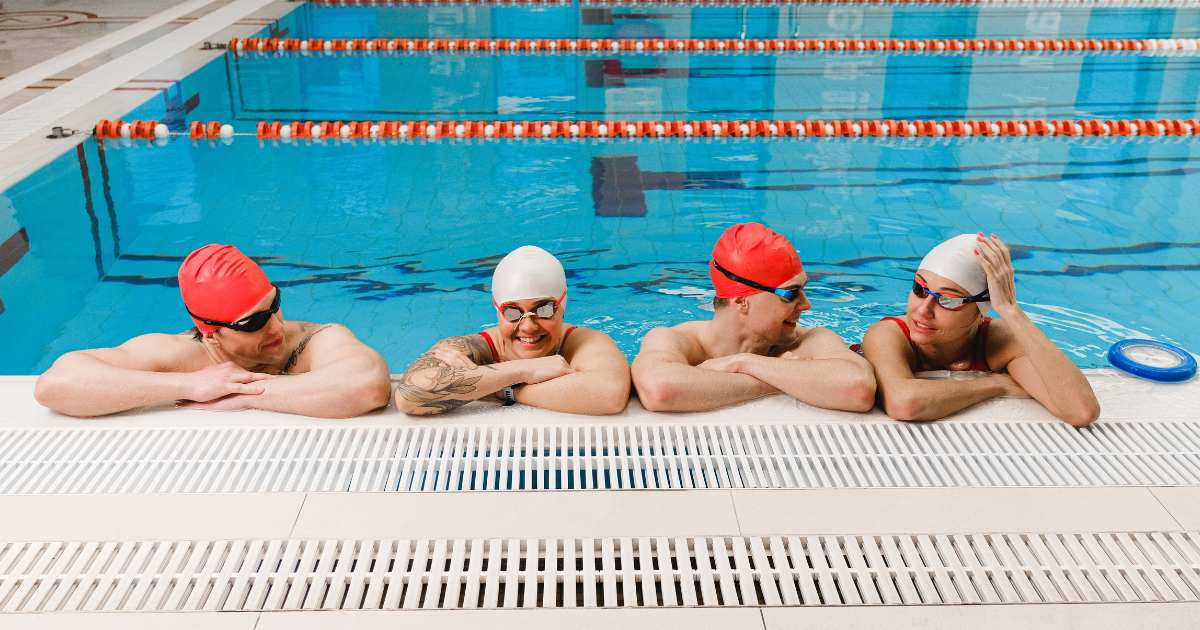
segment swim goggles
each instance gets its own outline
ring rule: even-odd
[[[716,269],[728,278],[736,282],[764,292],[772,293],[778,297],[784,302],[789,303],[796,301],[801,294],[802,290],[802,285],[792,285],[784,287],[770,287],[735,274],[726,269],[718,262],[714,258],[713,263]]]
[[[561,297],[556,300],[546,302],[539,305],[530,311],[524,311],[512,304],[497,306],[502,317],[508,322],[518,324],[528,317],[534,317],[540,319],[548,319],[553,317],[564,299],[566,294],[564,293]]]
[[[939,306],[949,310],[958,310],[971,303],[985,302],[990,300],[988,289],[974,296],[963,297],[940,294],[932,291],[918,279],[914,278],[912,289],[912,293],[921,300],[928,296],[933,296],[936,300]]]
[[[260,330],[265,326],[272,316],[280,310],[281,299],[279,287],[271,285],[275,290],[275,296],[270,306],[265,310],[256,312],[235,322],[227,322],[207,319],[199,316],[188,310],[188,314],[195,319],[209,326],[218,326],[241,332],[255,332]]]

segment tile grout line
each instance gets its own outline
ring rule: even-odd
[[[292,525],[289,531],[288,538],[291,539],[297,526],[303,510],[306,504],[310,492],[305,492],[300,505],[297,511]]]
[[[1186,529],[1181,522],[1171,511],[1157,494],[1155,491],[1155,487],[1146,487],[1146,489],[1172,520],[1178,526],[1181,531],[1186,531]]]
[[[733,489],[726,489],[725,491],[729,497],[730,505],[735,521],[735,522],[739,535],[745,536],[738,512]]]

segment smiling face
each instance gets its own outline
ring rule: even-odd
[[[563,304],[559,304],[552,317],[543,319],[529,314],[516,323],[507,321],[503,315],[504,308],[515,307],[523,313],[529,313],[547,304],[555,303],[555,298],[538,298],[532,299],[510,301],[498,306],[498,329],[501,337],[505,340],[505,344],[518,359],[537,358],[553,355],[559,346],[563,325],[564,311]]]
[[[974,304],[967,304],[957,310],[951,310],[938,305],[936,298],[931,295],[921,298],[909,291],[906,314],[910,324],[911,339],[915,343],[936,345],[958,341],[970,333],[982,316],[978,307]],[[972,295],[960,285],[940,275],[921,268],[914,277],[931,291],[950,297],[966,297]]]
[[[803,290],[808,280],[807,273],[803,271],[782,284],[780,288],[794,288],[799,290],[794,301],[786,302],[777,295],[772,293],[762,292],[742,298],[747,301],[746,322],[750,332],[757,338],[770,345],[774,345],[792,338],[802,313],[812,308]]]
[[[207,338],[217,345],[222,352],[241,365],[255,365],[262,364],[273,365],[282,363],[286,350],[282,309],[270,316],[267,324],[257,331],[251,332],[237,331],[222,327]],[[242,319],[255,313],[269,309],[274,301],[278,289],[272,289],[252,308],[237,318]]]

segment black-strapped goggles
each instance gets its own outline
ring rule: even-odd
[[[990,300],[989,293],[987,289],[977,295],[971,296],[957,296],[940,294],[929,289],[927,285],[918,278],[914,278],[912,289],[912,293],[921,300],[928,296],[933,296],[938,304],[940,306],[949,310],[958,310],[971,303],[985,302]]]
[[[267,324],[271,317],[280,310],[281,300],[281,292],[278,287],[272,284],[275,291],[275,296],[270,306],[266,309],[254,313],[234,322],[227,322],[216,320],[211,320],[197,315],[188,310],[188,314],[195,319],[209,326],[218,326],[241,332],[255,332],[260,330]]]
[[[774,294],[786,303],[791,303],[797,300],[802,293],[803,285],[791,285],[783,287],[770,287],[738,275],[726,269],[718,262],[714,258],[713,263],[718,271],[731,280],[758,290]]]

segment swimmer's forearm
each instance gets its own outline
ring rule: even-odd
[[[894,419],[908,421],[923,421],[940,419],[979,403],[1003,395],[1006,389],[993,376],[962,381],[938,380],[914,378],[888,383],[880,382],[880,391],[885,412]]]
[[[143,371],[116,367],[81,352],[74,352],[60,357],[50,369],[40,376],[35,386],[35,397],[39,403],[59,413],[77,417],[97,417],[148,406],[165,404],[186,398],[189,388],[187,374]]]
[[[387,405],[390,399],[391,385],[385,364],[366,358],[355,358],[333,363],[320,369],[305,373],[278,377],[261,382],[264,389],[262,394],[245,396],[245,400],[255,409],[325,418],[349,418],[361,415]]]
[[[1067,419],[1074,425],[1087,425],[1099,415],[1099,404],[1090,383],[1082,372],[1032,321],[1020,308],[1014,306],[1001,313],[1002,319],[1012,332],[1023,352],[1035,369],[1045,388],[1027,387],[1031,394],[1045,392],[1043,396],[1035,396],[1047,409],[1060,418]]]
[[[748,374],[722,372],[679,364],[660,364],[652,368],[647,366],[640,378],[635,379],[639,400],[643,407],[652,411],[704,411],[749,401],[778,391],[772,386]]]
[[[432,415],[446,412],[494,393],[506,387],[524,382],[530,378],[524,362],[517,360],[469,368],[456,368],[443,364],[431,367],[410,368],[396,385],[396,403],[400,411],[412,415]]]
[[[840,359],[815,359],[803,360],[758,356],[748,356],[738,365],[738,372],[750,375],[803,402],[822,408],[861,412],[868,411],[874,406],[875,392],[875,378],[869,369],[853,361]]]
[[[624,410],[628,402],[630,392],[628,374],[619,372],[593,371],[572,373],[539,383],[521,386],[516,392],[516,400],[522,404],[548,410],[585,415],[609,415],[619,413]]]

